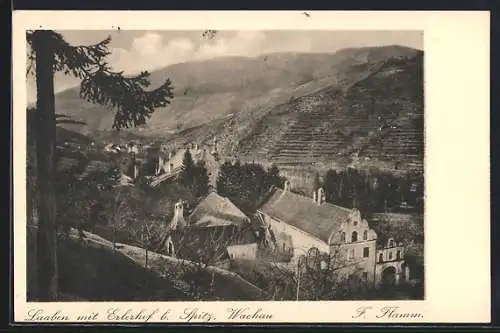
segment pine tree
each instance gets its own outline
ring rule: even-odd
[[[200,161],[196,163],[194,170],[194,194],[196,197],[200,197],[204,196],[208,194],[209,188],[209,180],[208,171],[205,165],[204,161]]]
[[[339,188],[340,186],[339,178],[336,171],[334,170],[328,170],[325,175],[324,182],[324,187],[326,194],[326,200],[331,203],[336,203],[338,199]]]
[[[182,170],[179,176],[179,182],[184,186],[188,188],[191,188],[193,184],[194,180],[195,167],[193,159],[189,149],[186,149],[185,153],[183,157],[182,168]]]
[[[125,77],[122,72],[114,72],[105,60],[110,53],[108,49],[110,37],[94,45],[86,46],[74,46],[65,41],[61,34],[50,30],[27,31],[26,37],[30,49],[27,75],[35,73],[37,90],[36,114],[36,145],[38,212],[39,219],[37,236],[38,288],[40,301],[53,301],[57,300],[56,211],[55,180],[56,176],[55,161],[56,122],[54,88],[54,72],[61,72],[81,79],[80,96],[87,101],[104,105],[115,112],[114,117],[113,128],[117,130],[144,124],[157,108],[166,106],[173,97],[171,82],[168,78],[160,87],[147,91],[150,84],[148,71],[135,76]]]
[[[280,172],[279,168],[275,165],[273,164],[269,169],[267,173],[266,191],[272,186],[282,187],[283,185],[283,180],[284,180],[282,176],[280,176]]]
[[[241,167],[239,163],[237,163],[234,165],[228,161],[222,164],[219,170],[217,181],[217,192],[221,195],[227,197],[231,199],[238,197],[241,186]]]

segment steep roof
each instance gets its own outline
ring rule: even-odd
[[[339,229],[342,221],[346,220],[351,212],[350,209],[334,205],[329,203],[317,204],[310,198],[277,188],[274,188],[267,200],[259,210],[266,215],[276,218],[314,236],[328,243],[328,239],[332,232]]]
[[[200,202],[189,216],[189,224],[201,227],[208,227],[232,225],[236,225],[240,226],[250,221],[249,218],[240,210],[227,198],[219,196],[216,192],[212,192]]]

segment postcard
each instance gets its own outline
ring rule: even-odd
[[[21,323],[489,323],[490,319],[489,82],[489,12],[335,11],[116,11],[17,11],[13,13],[14,277],[14,321]]]

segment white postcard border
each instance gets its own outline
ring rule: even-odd
[[[214,322],[297,323],[304,322],[345,323],[368,322],[409,323],[463,323],[467,322],[486,323],[490,321],[490,229],[489,150],[489,12],[437,12],[309,11],[309,17],[302,15],[302,11],[270,12],[225,11],[159,12],[126,11],[112,12],[70,11],[13,11],[13,75],[14,253],[14,320],[22,323],[30,310],[41,309],[48,314],[58,310],[73,320],[85,313],[99,311],[98,322],[114,322],[106,316],[110,308],[152,311],[158,309],[150,319],[151,322],[187,322],[182,317],[185,309],[197,308],[201,312],[214,313]],[[422,30],[424,35],[426,155],[425,159],[426,187],[425,235],[426,299],[422,301],[241,302],[101,302],[26,303],[26,172],[25,168],[26,132],[26,60],[25,31],[38,28],[60,30],[80,29],[111,30],[119,27],[123,30],[396,30]],[[251,314],[259,309],[261,314],[270,313],[272,318],[256,318],[245,320],[228,320],[228,308],[248,307]],[[383,307],[397,306],[399,312],[423,315],[401,318],[376,317]],[[360,307],[370,307],[364,316],[355,317]],[[161,320],[161,315],[169,309],[168,320]]]

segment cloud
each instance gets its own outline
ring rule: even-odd
[[[287,32],[277,31],[219,31],[214,39],[208,40],[202,38],[202,32],[189,31],[179,32],[142,32],[137,31],[130,34],[114,32],[108,60],[115,70],[122,71],[126,74],[135,74],[142,70],[153,70],[177,63],[198,60],[202,60],[222,56],[256,56],[264,53],[277,52],[334,52],[341,48],[361,46],[391,44],[398,44],[416,47],[422,49],[422,33],[365,31],[336,33],[329,31],[291,31]],[[67,33],[70,42],[76,44],[88,44],[105,38],[110,32],[100,32],[96,35],[86,31],[74,31]],[[77,84],[78,80],[62,75],[56,75],[55,84],[55,90],[59,91]],[[34,100],[35,91],[33,79],[28,79],[28,100]]]
[[[181,37],[175,38],[165,42],[163,36],[157,33],[148,32],[141,36],[133,39],[131,49],[127,50],[123,48],[114,48],[109,58],[110,63],[118,70],[123,70],[126,74],[135,73],[144,69],[150,70],[171,64],[184,61],[191,58],[195,47],[193,42],[186,38]]]
[[[197,60],[202,60],[220,56],[236,56],[240,55],[251,56],[262,53],[262,47],[266,41],[266,37],[264,33],[256,31],[240,31],[229,35],[223,36],[217,36],[212,40],[201,40],[200,34],[200,42],[183,37],[177,37],[166,41],[161,34],[152,32],[146,33],[139,37],[133,38],[130,50],[122,48],[114,48],[110,56],[109,60],[117,70],[123,70],[127,73],[136,73],[142,69],[146,69],[150,70],[167,66],[176,63]]]
[[[150,71],[176,63],[208,59],[221,56],[256,56],[263,53],[287,51],[306,52],[311,50],[310,39],[293,34],[281,35],[279,39],[269,37],[267,33],[262,31],[225,31],[217,33],[214,39],[208,40],[202,39],[202,33],[186,33],[190,38],[181,36],[166,38],[164,34],[156,32],[146,32],[133,38],[127,48],[123,45],[112,47],[108,60],[114,70],[122,71],[126,74],[134,74],[146,69]],[[56,92],[78,85],[79,80],[57,73],[55,81],[55,88]],[[37,94],[32,77],[28,82],[28,100],[32,102]],[[77,39],[76,44],[84,43]]]

